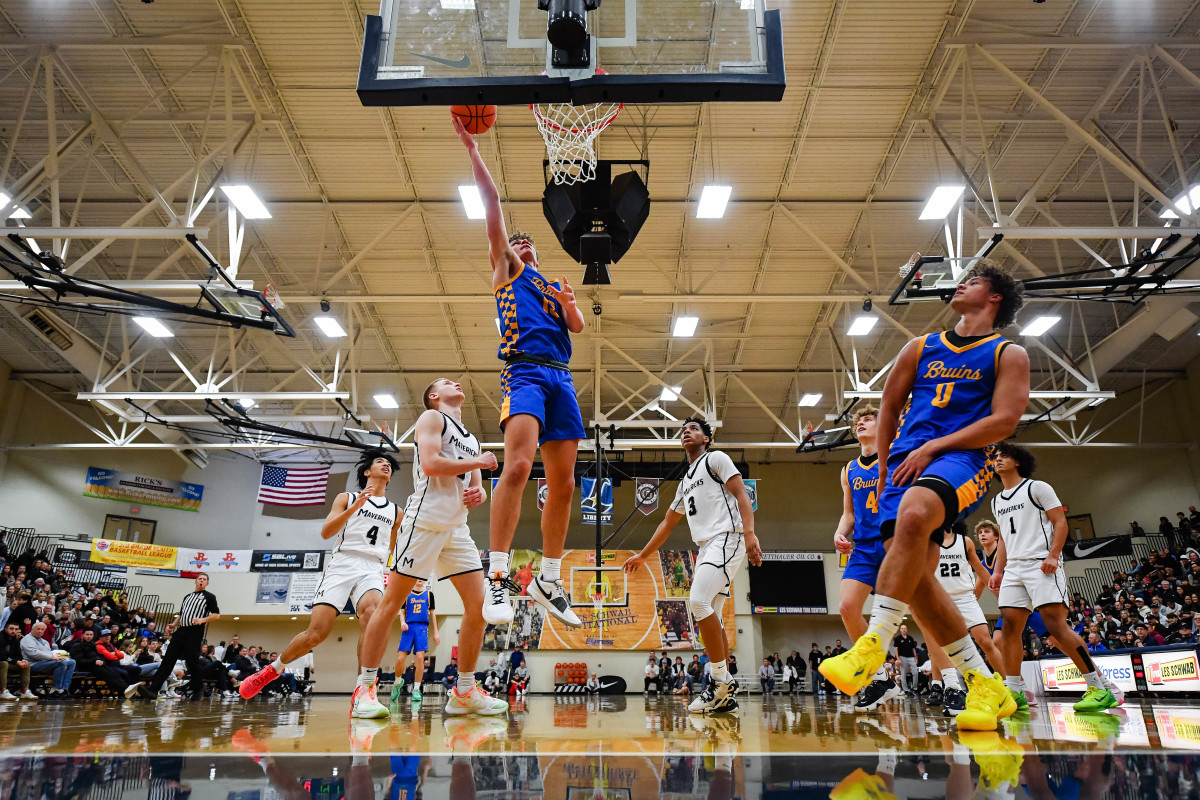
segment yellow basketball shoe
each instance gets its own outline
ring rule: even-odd
[[[877,775],[871,775],[865,772],[862,768],[858,768],[834,787],[829,796],[831,800],[897,800],[897,796],[887,790],[882,778]]]
[[[965,674],[968,691],[965,709],[956,716],[957,727],[961,730],[980,731],[995,731],[999,720],[1011,716],[1017,709],[1017,704],[999,676],[988,676],[973,670],[968,670]]]
[[[887,658],[877,634],[868,633],[858,639],[847,652],[821,662],[817,670],[841,692],[847,695],[854,695],[870,683],[875,673]]]
[[[959,741],[970,749],[980,769],[979,789],[984,792],[993,792],[1000,791],[1005,783],[1014,788],[1018,784],[1025,751],[1021,745],[1001,737],[993,731],[964,731],[959,734]]]

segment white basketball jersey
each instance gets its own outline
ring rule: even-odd
[[[722,533],[735,532],[741,533],[743,529],[742,521],[736,498],[726,487],[726,483],[739,472],[728,455],[719,451],[708,451],[689,465],[679,485],[670,509],[685,516],[694,542],[699,545]]]
[[[337,543],[333,549],[333,553],[346,553],[375,559],[383,564],[387,564],[392,527],[395,523],[398,511],[397,505],[385,498],[369,497],[361,508],[352,515],[339,534]],[[349,496],[347,507],[352,506],[359,496],[359,492],[351,492]]]
[[[954,540],[949,546],[939,546],[939,561],[935,574],[942,587],[951,595],[966,592],[974,592],[976,576],[970,564],[966,548],[973,545],[968,543],[965,537],[956,533]]]
[[[1063,506],[1053,488],[1043,481],[1025,479],[1011,491],[1002,489],[992,500],[992,510],[1000,529],[1008,560],[1025,559],[1035,559],[1044,560],[1048,555],[1053,538],[1053,526],[1046,512]]]
[[[405,510],[405,523],[436,531],[445,530],[466,523],[467,509],[463,501],[463,492],[469,485],[472,470],[468,469],[459,475],[429,477],[422,470],[418,451],[413,465],[414,490],[408,499]],[[478,458],[481,447],[476,437],[470,433],[457,421],[443,413],[443,425],[439,453],[445,458],[462,460]]]

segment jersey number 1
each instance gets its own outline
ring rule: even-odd
[[[931,403],[934,407],[945,408],[950,401],[954,386],[954,382],[943,383],[938,384],[935,391],[935,396]]]
[[[377,544],[379,526],[372,526],[366,534],[366,538],[373,547]]]

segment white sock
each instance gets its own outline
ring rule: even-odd
[[[882,773],[893,776],[898,765],[898,751],[895,749],[880,749],[878,753],[878,761],[877,774]]]
[[[1006,676],[1004,679],[1004,685],[1011,690],[1018,692],[1024,692],[1026,689],[1023,677],[1019,676]]]
[[[961,639],[944,646],[944,650],[958,671],[964,674],[969,671],[976,671],[986,677],[991,675],[983,658],[971,636],[969,634]]]
[[[285,664],[283,663],[281,658],[276,658],[272,663],[272,667],[277,674],[282,675],[285,670]]]
[[[900,601],[880,595],[876,595],[870,619],[868,625],[868,633],[876,634],[880,637],[882,646],[886,650],[908,611],[908,606]]]
[[[358,686],[370,686],[375,684],[378,672],[378,668],[367,668],[363,667],[358,680]]]
[[[1101,675],[1097,670],[1083,675],[1084,678],[1088,687],[1093,688],[1105,688],[1102,680]]]
[[[491,551],[489,554],[489,575],[493,576],[498,573],[507,579],[509,570],[509,554],[507,551],[503,552]]]
[[[460,696],[464,696],[472,690],[476,684],[476,680],[473,672],[468,672],[464,673],[460,673],[457,679],[457,691]]]
[[[727,662],[723,660],[721,661],[712,661],[711,664],[712,676],[715,681],[723,683],[728,681]]]
[[[370,761],[369,755],[357,754],[352,756],[351,766],[362,766],[369,765]]]
[[[952,668],[941,670],[941,677],[947,689],[956,689],[961,691],[963,689],[957,670]]]
[[[540,569],[540,576],[548,581],[554,581],[560,579],[561,558],[548,558],[543,556]]]

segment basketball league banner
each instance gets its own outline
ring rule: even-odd
[[[635,478],[635,501],[637,510],[647,516],[655,512],[659,507],[660,479],[656,478],[640,478]]]
[[[84,496],[194,512],[198,512],[202,501],[204,485],[164,479],[89,466],[85,481]]]
[[[175,567],[182,572],[249,572],[253,554],[253,550],[231,550],[213,549],[203,550],[188,548],[179,548]]]
[[[584,477],[582,481],[582,492],[581,501],[582,523],[594,525],[596,521],[596,479]],[[605,478],[602,484],[600,502],[601,507],[600,516],[601,525],[612,525],[613,499],[613,489],[611,479]]]
[[[175,569],[177,548],[146,543],[96,538],[92,540],[92,547],[89,560],[99,564],[111,564],[132,567],[142,567],[160,569]]]
[[[622,571],[624,562],[637,553],[631,550],[604,550],[597,568],[595,550],[566,550],[560,568],[564,587],[582,624],[579,628],[569,628],[550,617],[528,596],[528,587],[541,567],[541,555],[535,551],[517,550],[510,553],[510,577],[519,588],[514,597],[514,622],[506,625],[488,625],[485,630],[484,650],[503,651],[518,645],[529,650],[698,650],[703,646],[687,603],[695,568],[695,552],[688,550],[661,550],[632,575]],[[736,643],[732,600],[723,604],[722,615],[731,645]]]

